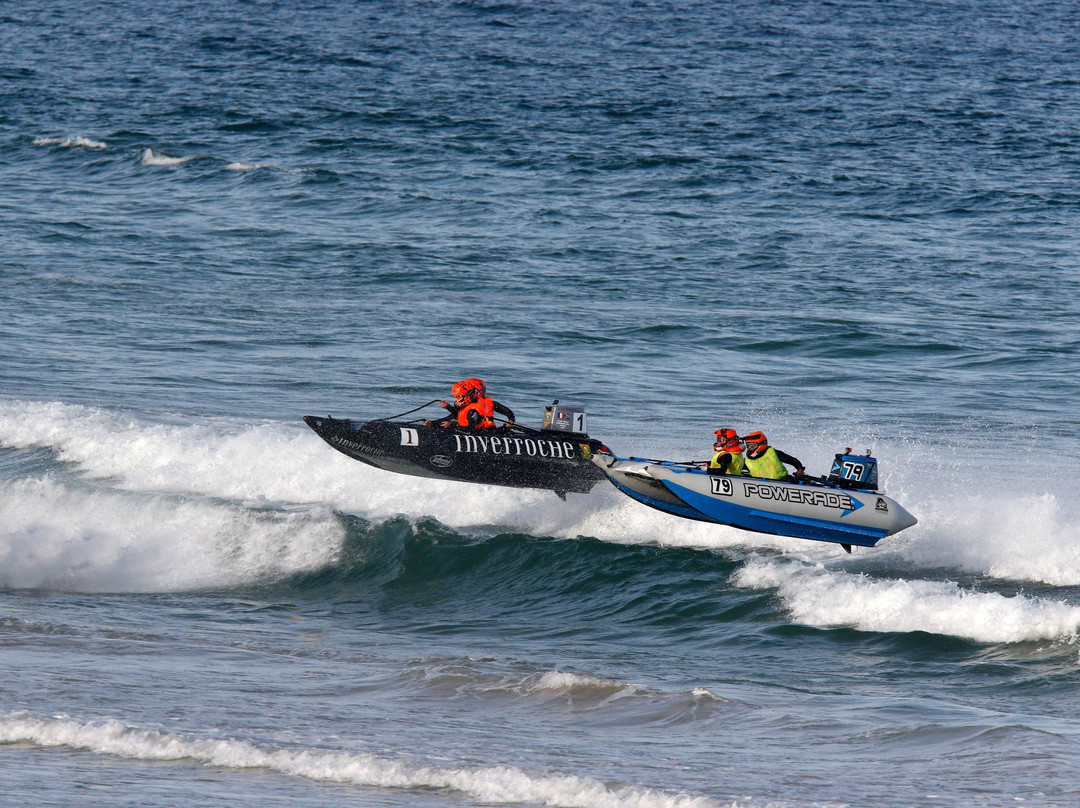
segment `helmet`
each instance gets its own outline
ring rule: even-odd
[[[716,451],[737,452],[742,452],[742,444],[735,430],[728,428],[717,429],[714,434],[718,437],[713,447]]]
[[[467,401],[476,401],[483,394],[484,384],[482,380],[474,378],[470,378],[457,383],[452,387],[452,393],[456,399],[463,399]]]
[[[748,454],[754,456],[762,453],[768,449],[768,442],[764,433],[760,431],[756,431],[751,433],[743,438]]]

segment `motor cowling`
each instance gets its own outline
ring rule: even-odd
[[[847,448],[844,452],[836,454],[828,478],[829,482],[841,488],[863,490],[876,490],[878,486],[878,464],[868,448],[865,455],[854,454],[851,448]]]
[[[557,432],[578,437],[587,437],[587,419],[584,409],[577,407],[565,405],[559,405],[557,398],[552,404],[547,406],[541,430],[545,432]]]

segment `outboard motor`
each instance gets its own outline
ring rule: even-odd
[[[865,455],[854,455],[851,448],[846,448],[844,453],[836,454],[827,481],[844,489],[871,490],[876,490],[878,486],[878,477],[877,460],[871,456],[871,451],[867,449]]]
[[[557,398],[551,405],[547,406],[541,430],[543,432],[557,432],[584,438],[588,436],[586,413],[582,408],[564,405],[560,406]]]

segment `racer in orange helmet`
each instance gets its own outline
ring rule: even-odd
[[[461,407],[469,403],[477,400],[482,386],[482,381],[479,386],[476,385],[477,379],[466,379],[455,384],[452,388],[452,394],[455,400],[456,406]],[[449,405],[444,402],[439,402],[443,406],[449,409]]]
[[[801,480],[806,472],[802,463],[796,458],[770,446],[764,433],[760,431],[755,431],[742,438],[746,450],[745,465],[750,474],[755,477],[782,481],[789,480],[792,475],[795,480]],[[794,475],[789,474],[784,464],[790,465],[796,468]]]
[[[475,377],[466,380],[460,384],[470,385],[470,389],[479,397],[486,395],[486,386],[483,380]]]
[[[738,475],[742,473],[744,465],[743,445],[735,430],[728,428],[723,428],[715,431],[716,440],[714,446],[715,453],[709,464],[708,473],[714,475],[721,475],[725,474]]]
[[[470,378],[457,383],[452,387],[453,405],[444,400],[438,403],[449,412],[449,418],[436,422],[425,420],[425,426],[436,425],[446,428],[453,426],[477,429],[488,429],[496,426],[493,415],[497,412],[507,419],[505,426],[512,426],[515,421],[514,413],[506,406],[487,397],[485,383],[480,378]]]

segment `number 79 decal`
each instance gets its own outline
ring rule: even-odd
[[[731,480],[725,477],[714,476],[710,477],[711,491],[712,495],[728,496],[732,496],[733,492],[733,486]]]
[[[844,471],[843,475],[846,479],[853,480],[861,480],[863,476],[865,468],[864,464],[845,461],[843,465]]]

